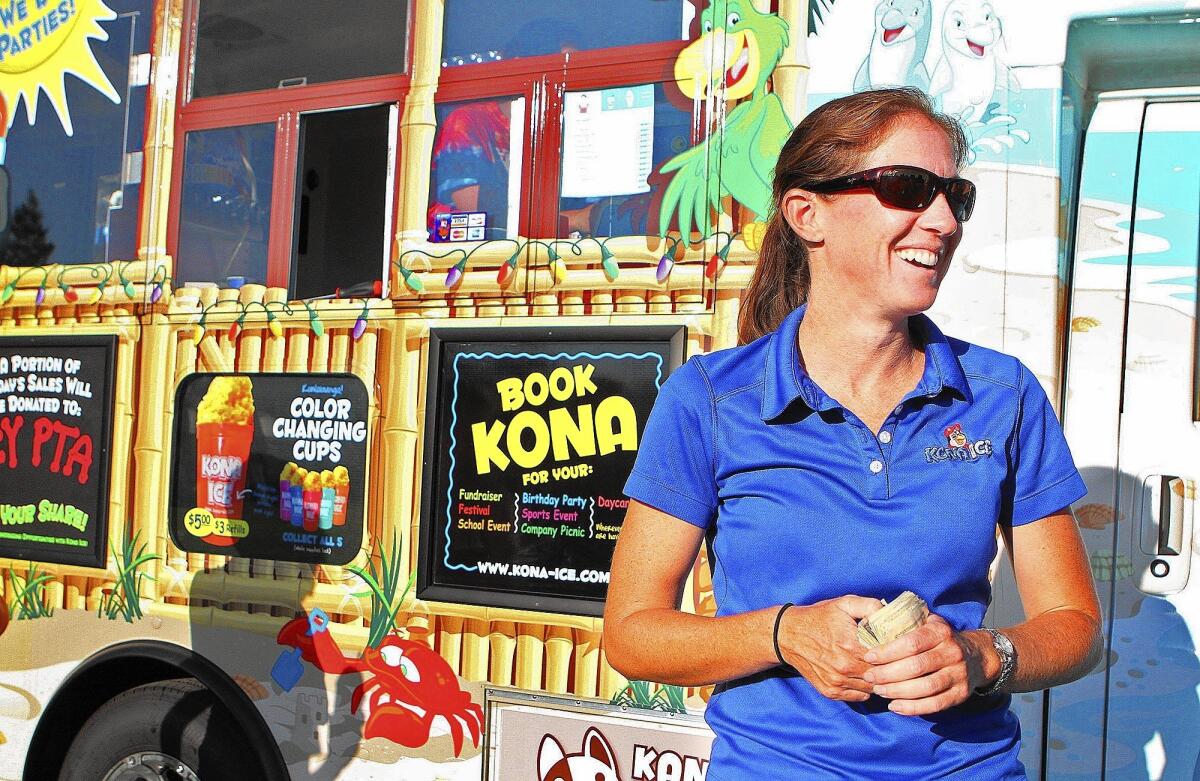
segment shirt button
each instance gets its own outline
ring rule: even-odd
[[[875,474],[879,474],[883,469],[883,465],[881,461],[877,460],[873,460],[869,466],[871,472]]]
[[[886,430],[884,430],[879,433],[878,438],[881,443],[886,444],[890,443],[892,436],[890,432]]]

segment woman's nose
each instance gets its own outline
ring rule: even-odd
[[[935,231],[940,235],[947,236],[954,234],[959,229],[959,223],[948,203],[945,193],[939,192],[935,199],[922,213],[920,224],[927,229]]]

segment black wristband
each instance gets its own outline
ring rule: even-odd
[[[780,665],[787,667],[791,667],[783,658],[780,650],[778,637],[780,625],[785,612],[795,604],[790,602],[781,606],[774,621],[774,626],[772,636],[774,650]]]

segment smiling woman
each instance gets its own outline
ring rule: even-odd
[[[775,168],[772,209],[759,262],[742,304],[739,347],[696,357],[672,374],[659,393],[625,490],[632,500],[614,555],[604,628],[607,659],[627,677],[687,686],[718,684],[705,715],[714,732],[710,777],[782,778],[822,776],[913,779],[956,776],[1023,779],[1019,727],[1007,695],[1074,680],[1098,661],[1099,608],[1070,504],[1087,493],[1048,401],[1032,373],[1014,358],[945,336],[923,313],[933,305],[973,207],[975,185],[957,175],[967,146],[958,122],[933,110],[928,98],[915,89],[887,89],[835,99],[805,117],[784,145]],[[1006,539],[1028,620],[1002,631],[981,628],[991,592],[988,570],[997,552],[997,530]],[[859,641],[857,623],[911,590],[930,610],[900,637],[870,650]],[[702,540],[708,539],[718,613],[712,618],[678,612],[678,598]]]

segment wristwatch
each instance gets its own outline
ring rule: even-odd
[[[979,696],[986,697],[997,694],[1010,679],[1016,667],[1017,659],[1017,652],[1010,639],[1001,632],[991,629],[984,629],[991,635],[994,648],[999,656],[1001,663],[1001,668],[998,676],[990,685],[982,689],[977,689],[975,693]]]

